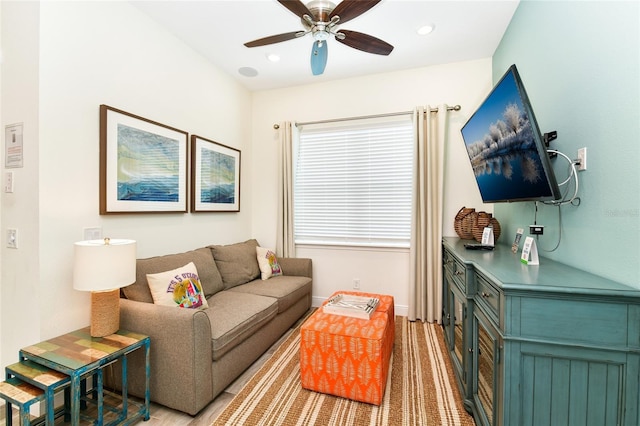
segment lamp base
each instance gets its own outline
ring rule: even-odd
[[[120,315],[119,304],[119,288],[113,290],[98,292],[91,292],[91,316],[90,333],[92,337],[103,337],[113,334],[119,330],[119,319]]]

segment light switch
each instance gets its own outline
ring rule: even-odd
[[[17,240],[18,233],[17,229],[13,229],[9,228],[8,230],[7,228],[7,247],[9,248],[13,248],[17,249],[18,247],[18,238]]]
[[[84,240],[95,240],[102,239],[102,228],[100,227],[93,227],[89,228],[84,228],[83,230]]]

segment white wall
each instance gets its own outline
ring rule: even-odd
[[[15,227],[19,229],[20,249],[11,251],[2,247],[1,330],[2,366],[16,361],[18,349],[27,344],[87,325],[89,321],[89,295],[72,289],[73,242],[83,239],[83,227],[102,226],[104,236],[133,238],[138,241],[138,257],[188,250],[208,244],[236,242],[251,237],[251,209],[252,205],[250,131],[251,94],[230,77],[222,73],[127,2],[1,2],[3,39],[2,123],[25,122],[25,167],[16,171],[16,189],[14,194],[2,194],[2,228]],[[99,105],[103,103],[242,150],[241,213],[158,214],[99,216],[98,211]]]
[[[3,141],[5,128],[7,124],[23,123],[24,135],[24,168],[4,169],[4,155],[2,155],[2,171],[11,170],[14,174],[15,193],[11,194],[1,192],[0,197],[2,208],[0,218],[1,231],[0,292],[0,366],[17,361],[16,347],[39,340],[40,312],[38,232],[39,226],[38,176],[39,158],[38,146],[39,136],[39,106],[38,99],[39,77],[39,2],[1,2],[2,74],[0,100],[2,116],[0,121]],[[18,250],[6,248],[6,228],[18,228]]]
[[[300,122],[412,110],[417,105],[460,104],[463,110],[450,113],[449,141],[446,170],[444,228],[445,235],[455,235],[453,219],[459,208],[464,205],[490,211],[490,206],[483,207],[464,150],[459,129],[492,87],[490,58],[485,59],[368,76],[331,82],[254,93],[252,137],[254,201],[252,233],[262,245],[275,246],[276,196],[278,131],[273,129],[273,124],[286,120]],[[400,314],[408,305],[409,257],[407,251],[387,250],[358,250],[303,247],[298,249],[297,255],[312,258],[314,263],[314,304],[326,297],[336,290],[352,288],[354,278],[360,278],[362,291],[381,292],[394,295]]]

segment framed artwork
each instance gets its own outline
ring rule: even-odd
[[[187,165],[188,133],[105,105],[100,105],[100,214],[149,213],[187,213]]]
[[[240,163],[241,151],[195,135],[191,135],[191,212],[240,212]]]

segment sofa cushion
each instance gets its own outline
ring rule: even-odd
[[[154,257],[143,259],[138,259],[136,269],[136,280],[133,284],[122,289],[123,293],[127,299],[149,303],[153,303],[153,299],[149,287],[146,275],[158,273],[180,267],[190,262],[195,264],[206,298],[224,289],[222,279],[212,256],[211,250],[205,247],[196,250],[180,253]]]
[[[255,238],[244,242],[228,245],[210,245],[214,260],[221,275],[224,286],[227,289],[246,283],[255,279],[260,275],[260,270],[257,259],[256,252],[256,248],[258,244]]]
[[[258,279],[242,285],[230,289],[229,292],[245,293],[270,297],[277,299],[278,307],[278,313],[284,312],[304,296],[311,293],[312,279],[307,277],[291,276],[275,276],[266,281]]]
[[[168,271],[155,274],[147,274],[147,279],[154,303],[159,305],[186,308],[207,308],[208,306],[195,264],[190,261],[187,265]]]
[[[208,301],[210,308],[203,310],[209,317],[212,333],[212,348],[213,360],[219,360],[225,354],[257,331],[265,324],[277,315],[278,307],[276,299],[247,293],[225,291],[214,294]]]

